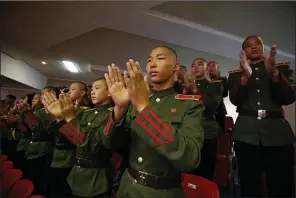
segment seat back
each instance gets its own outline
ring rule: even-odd
[[[217,154],[222,154],[228,156],[230,155],[231,151],[231,139],[229,134],[228,133],[224,133],[224,134],[217,137]]]
[[[213,182],[201,177],[189,174],[183,174],[183,179],[182,184],[186,197],[187,198],[219,198],[219,191],[217,185]]]
[[[2,197],[6,197],[15,183],[21,178],[23,174],[21,170],[17,169],[9,169],[4,175],[1,181],[1,186],[2,192],[1,190]]]
[[[1,165],[0,170],[0,176],[3,177],[6,172],[12,168],[14,164],[13,163],[13,162],[6,160],[8,161],[4,161]]]
[[[8,158],[8,156],[3,154],[1,154],[1,159],[2,161],[6,161]]]
[[[230,136],[231,139],[233,133],[234,127],[234,122],[232,117],[228,116],[226,116],[225,119],[225,132],[229,134]]]
[[[34,186],[32,182],[29,180],[23,179],[25,180],[18,180],[14,185],[10,191],[9,195],[5,198],[30,198],[31,195],[33,191]]]
[[[226,155],[220,154],[218,154],[216,159],[215,176],[215,181],[217,185],[223,187],[227,187],[229,183],[230,174],[229,165],[229,159]]]

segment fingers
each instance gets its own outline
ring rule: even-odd
[[[127,67],[131,80],[136,79],[134,78],[140,79],[144,79],[144,76],[141,70],[140,65],[138,62],[134,62],[134,60],[130,59],[129,60],[127,63]]]
[[[151,93],[149,80],[147,75],[146,77],[145,75],[144,79],[145,85],[148,92]]]
[[[104,74],[107,85],[108,89],[111,89],[112,85],[111,79],[110,78],[108,74],[106,73]]]
[[[62,107],[65,107],[67,104],[65,100],[66,95],[62,94],[60,94],[59,97],[59,101]]]
[[[119,80],[118,73],[116,67],[117,66],[113,63],[112,62],[111,67],[114,79],[115,82],[118,82]]]
[[[109,77],[111,84],[112,86],[115,82],[113,71],[111,66],[109,64],[108,67]]]
[[[271,47],[270,54],[270,58],[272,58],[276,56],[276,52],[277,48],[276,50],[276,45],[274,45]]]
[[[118,74],[118,78],[119,82],[124,82],[124,80],[123,76],[120,71],[119,67],[116,67],[117,72]]]
[[[126,85],[126,87],[129,91],[130,90],[132,89],[132,85],[131,80],[128,75],[128,72],[126,71],[124,71],[124,81]]]

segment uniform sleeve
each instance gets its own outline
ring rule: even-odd
[[[212,82],[214,83],[209,83],[207,89],[206,93],[201,93],[202,99],[204,102],[207,110],[209,110],[214,113],[217,109],[222,100],[223,96],[223,86],[221,82]]]
[[[230,100],[233,105],[237,106],[241,105],[243,101],[247,99],[248,93],[247,85],[241,85],[241,74],[239,73],[231,73],[229,76],[228,80],[229,90],[229,96]]]
[[[287,105],[292,104],[295,100],[295,87],[293,87],[293,86],[282,73],[279,73],[278,80],[279,81],[275,82],[271,80],[271,95],[272,97],[275,102],[281,105]]]
[[[27,125],[28,123],[29,128],[31,129],[36,126],[39,122],[38,118],[36,117],[32,111],[26,111],[24,114],[24,120],[25,118]]]
[[[188,107],[180,125],[166,120],[164,116],[159,116],[161,110],[152,106],[146,107],[142,112],[138,114],[134,121],[132,122],[131,127],[137,134],[140,137],[144,140],[161,155],[170,160],[175,168],[183,172],[187,172],[196,168],[199,164],[201,157],[201,150],[204,138],[204,131],[202,126],[203,122],[203,116],[204,106],[201,101],[195,101]]]
[[[114,122],[114,111],[110,112],[108,121],[105,129],[104,130],[103,143],[106,148],[111,149],[117,149],[123,147],[129,141],[130,127],[130,119],[131,121],[130,115],[132,110],[132,106],[130,104],[129,107],[124,117],[121,121],[120,123],[116,124]]]

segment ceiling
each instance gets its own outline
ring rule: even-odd
[[[76,80],[90,82],[106,71],[106,65],[114,62],[124,69],[126,61],[131,58],[139,61],[144,70],[147,56],[152,48],[159,45],[167,45],[175,49],[178,54],[178,61],[190,68],[192,60],[197,57],[203,57],[207,60],[216,60],[220,66],[222,72],[225,76],[227,71],[237,67],[238,57],[242,40],[249,35],[256,34],[261,35],[266,45],[277,44],[279,48],[277,61],[291,61],[294,67],[295,55],[295,14],[292,2],[168,2],[143,1],[139,2],[0,2],[0,15],[2,51],[17,59],[22,60],[51,79]],[[61,65],[61,60],[70,60],[76,63],[80,72],[75,74],[69,72]],[[40,61],[46,61],[47,65],[42,65]]]

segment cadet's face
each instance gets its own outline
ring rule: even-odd
[[[180,77],[184,77],[184,76],[186,73],[187,72],[185,68],[181,67],[180,68],[177,72],[177,76]]]
[[[82,86],[78,83],[75,83],[71,84],[71,85],[69,89],[69,92],[68,93],[72,101],[75,101],[80,99],[84,96],[85,92],[81,87]]]
[[[32,107],[35,107],[41,105],[41,94],[35,94],[32,101]]]
[[[167,48],[159,47],[152,50],[147,60],[147,64],[146,69],[152,83],[157,84],[165,83],[166,82],[171,78],[173,78],[176,67],[176,58],[174,54],[169,50]]]
[[[95,81],[92,85],[91,94],[91,99],[93,104],[102,104],[108,101],[109,99],[109,94],[106,82],[104,81],[106,80],[97,80],[99,81]]]
[[[27,102],[28,98],[26,96],[24,99],[20,99],[19,102],[19,109],[24,109],[25,107],[26,105],[27,107]]]
[[[192,74],[197,77],[200,77],[204,75],[205,71],[205,67],[204,60],[200,59],[195,60],[192,64]]]
[[[245,45],[244,50],[248,59],[253,60],[255,60],[260,59],[263,54],[263,48],[264,50],[263,44],[260,38],[258,37],[252,37],[248,39]]]
[[[210,75],[216,75],[217,71],[217,64],[215,62],[211,62],[207,64],[207,71],[208,71]]]

